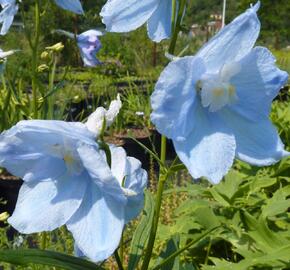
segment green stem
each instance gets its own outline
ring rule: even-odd
[[[154,212],[154,216],[152,221],[151,230],[149,236],[149,238],[145,255],[141,270],[147,270],[149,266],[150,261],[152,254],[157,232],[160,213],[162,202],[162,198],[165,182],[168,178],[168,174],[164,172],[162,164],[165,164],[166,156],[166,137],[162,135],[161,144],[161,152],[160,159],[161,161],[159,174],[159,178],[156,197],[155,207]],[[182,18],[185,6],[186,0],[180,0],[179,7],[176,21],[173,34],[170,45],[169,50],[169,54],[174,54],[174,52],[176,45],[178,34],[180,30],[180,25]],[[172,5],[173,9],[172,14],[172,25],[174,25],[176,12],[176,0],[172,0]]]
[[[49,83],[48,92],[51,92],[53,90],[54,86],[55,75],[56,69],[57,60],[57,56],[53,55],[53,64],[51,70],[49,74]],[[53,112],[55,111],[53,110],[54,104],[54,100],[55,100],[53,95],[52,94],[49,98],[48,103],[48,117],[49,119],[53,119],[54,117]]]
[[[124,233],[122,233],[121,237],[120,246],[119,244],[120,258],[121,262],[123,265],[124,259]]]
[[[205,265],[209,264],[208,263],[210,252],[212,243],[211,239],[210,239],[206,254],[206,256],[204,264]]]
[[[9,105],[11,97],[11,89],[8,89],[8,92],[7,89],[5,77],[2,73],[1,77],[2,79],[3,90],[4,92],[2,96],[6,98],[3,99],[3,110],[1,114],[2,116],[2,122],[1,130],[4,130],[6,127],[6,123],[10,122],[5,117],[10,114],[7,112]]]
[[[40,35],[40,7],[39,0],[35,0],[35,36],[34,41],[31,48],[32,50],[32,87],[33,107],[33,116],[35,119],[38,118],[38,104],[37,95],[38,91],[37,82],[37,76],[38,56],[38,51]]]
[[[218,226],[219,227],[214,227],[214,228],[208,231],[196,239],[194,239],[191,241],[186,245],[182,248],[173,253],[164,260],[159,264],[153,268],[152,269],[152,270],[156,270],[160,269],[164,266],[166,265],[172,260],[180,254],[191,247],[192,246],[197,243],[201,240],[220,227]]]
[[[181,0],[179,4],[179,7],[177,17],[173,34],[169,48],[168,52],[171,54],[174,54],[174,52],[178,36],[178,35],[180,31],[180,27],[186,3],[186,0]],[[175,19],[175,11],[174,9],[174,14],[172,14],[172,18],[174,16]],[[176,3],[175,5],[175,10],[176,8]],[[174,5],[173,6],[174,8]]]
[[[115,258],[118,266],[119,270],[124,270],[124,268],[122,264],[121,260],[117,251],[117,249],[114,253]]]

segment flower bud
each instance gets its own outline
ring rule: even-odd
[[[1,222],[6,221],[9,217],[9,213],[8,212],[4,212],[0,214],[0,220]]]
[[[45,64],[40,64],[42,65],[38,66],[37,70],[39,71],[37,72],[41,72],[40,73],[48,70],[50,68]]]
[[[43,51],[41,54],[40,58],[43,60],[49,60],[50,56],[48,52],[47,51]]]
[[[63,42],[58,42],[60,43],[57,43],[52,46],[46,47],[47,50],[50,50],[55,52],[59,52],[63,50],[64,46],[62,43]]]

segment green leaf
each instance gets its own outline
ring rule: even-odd
[[[130,254],[128,266],[128,270],[132,270],[136,269],[137,266],[140,259],[149,235],[150,230],[154,213],[154,201],[153,196],[147,189],[145,192],[145,203],[143,213],[141,220],[136,229],[133,236],[130,248]]]
[[[254,266],[267,266],[272,268],[270,269],[287,269],[283,267],[285,267],[289,261],[290,245],[288,245],[277,249],[273,249],[270,253],[253,253],[250,257],[243,259],[237,263],[229,262],[223,259],[215,258],[210,257],[210,260],[214,262],[215,266],[203,266],[201,270],[209,270],[213,269],[216,270],[220,270],[229,269],[236,270],[255,269]],[[258,268],[261,269],[263,268]]]
[[[259,191],[264,188],[269,187],[275,184],[276,184],[277,180],[276,178],[264,177],[257,177],[253,178],[250,184],[251,192],[254,192],[252,193]]]
[[[219,194],[217,195],[220,195],[219,198],[215,198],[218,202],[220,198],[221,199],[220,203],[225,204],[223,205],[228,206],[228,204],[231,200],[237,191],[238,191],[239,187],[244,180],[242,174],[234,170],[231,170],[225,177],[223,181],[221,181],[218,185],[214,186],[211,190],[217,191]],[[213,193],[213,197],[215,197]]]
[[[211,208],[207,207],[202,207],[204,208],[199,208],[195,210],[195,217],[197,222],[205,228],[209,230],[213,228],[217,227],[221,225],[221,223],[219,219],[215,214]]]
[[[257,219],[246,211],[243,211],[242,214],[243,214],[243,218],[249,229],[248,234],[255,242],[258,249],[263,250],[266,252],[269,252],[282,246],[286,244],[290,244],[289,241],[275,232],[270,230],[267,223],[266,218],[265,220],[262,216],[258,219]]]
[[[223,206],[225,207],[229,207],[230,205],[229,201],[228,203],[228,198],[225,197],[225,195],[221,194],[218,192],[213,188],[212,187],[209,191],[214,199],[218,202]]]
[[[157,258],[156,266],[172,254],[179,250],[179,247],[180,239],[179,235],[174,235],[167,243],[165,250],[163,250],[160,254],[158,260]],[[174,270],[179,270],[180,263],[179,262],[179,256],[176,256],[175,258],[169,261],[163,265],[160,269],[163,270],[171,269]]]
[[[75,257],[61,253],[50,251],[34,249],[24,249],[22,250],[0,250],[0,261],[3,262],[10,263],[16,265],[26,266],[29,264],[39,264],[48,266],[59,267],[63,269],[72,270],[93,270],[102,269],[95,264],[86,260]]]

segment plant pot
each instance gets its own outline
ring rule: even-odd
[[[121,145],[126,151],[128,156],[134,157],[141,161],[143,168],[148,171],[152,165],[155,171],[158,171],[159,166],[155,159],[150,162],[150,154],[139,144],[135,141],[132,137],[152,151],[157,153],[160,157],[161,143],[161,136],[156,130],[152,130],[141,128],[137,128],[136,127],[128,129],[125,131],[114,134],[114,137],[120,141],[119,145]],[[174,148],[171,140],[167,140],[167,160],[173,160],[176,156]]]
[[[0,203],[0,213],[4,212],[8,212],[11,215],[14,211],[18,196],[19,190],[23,182],[23,181],[15,177],[11,176],[4,175],[0,175],[0,199],[6,203],[4,204]],[[2,227],[6,225],[2,222],[0,222],[0,223],[1,228]]]

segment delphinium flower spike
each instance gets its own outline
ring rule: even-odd
[[[275,66],[275,58],[267,48],[254,46],[260,30],[260,23],[256,13],[260,6],[259,2],[239,16],[217,34],[199,50],[195,56],[184,57],[171,62],[162,73],[155,87],[151,100],[153,111],[150,118],[160,133],[173,140],[176,151],[180,159],[187,167],[193,178],[206,177],[213,183],[218,183],[231,167],[235,157],[251,164],[261,166],[273,164],[289,154],[284,148],[276,129],[268,119],[272,101],[277,95],[282,86],[287,82],[288,74]]]
[[[119,0],[109,0],[102,9],[100,14],[108,32],[128,32],[134,30],[147,23],[147,28],[150,39],[154,41],[159,42],[164,39],[170,38],[172,30],[171,28],[172,0],[125,0],[127,1]]]
[[[74,237],[77,254],[85,256],[96,262],[102,261],[110,256],[118,246],[122,233],[124,225],[138,214],[143,206],[143,192],[147,182],[147,173],[141,168],[141,164],[137,159],[127,156],[123,148],[110,145],[111,159],[111,168],[107,162],[106,155],[96,142],[96,133],[90,131],[91,124],[48,120],[29,120],[20,122],[0,135],[0,166],[5,168],[11,173],[22,178],[24,182],[20,190],[15,210],[8,222],[20,232],[26,234],[53,230],[65,224]]]

